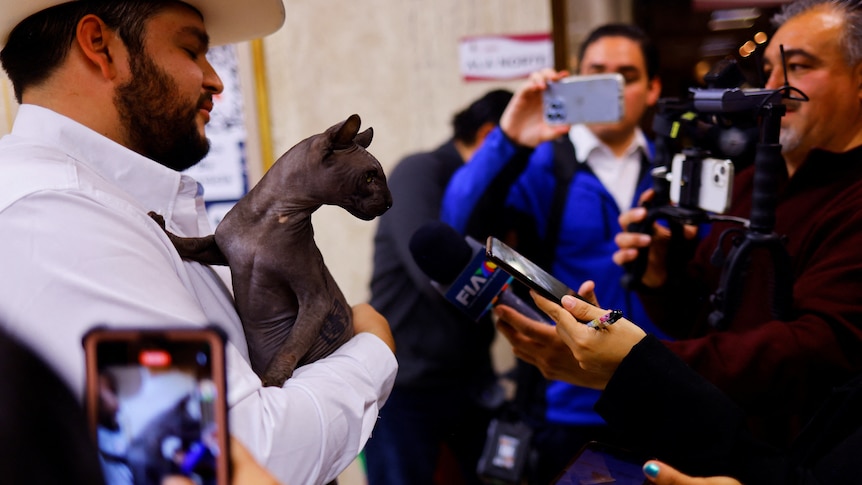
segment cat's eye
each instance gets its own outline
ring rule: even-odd
[[[372,171],[368,171],[370,172],[366,172],[366,177],[365,181],[369,184],[373,182],[376,177],[376,172]]]

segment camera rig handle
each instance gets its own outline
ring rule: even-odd
[[[671,231],[671,246],[682,239],[682,220],[689,220],[699,224],[708,214],[704,212],[670,205],[670,183],[667,176],[671,169],[673,151],[670,142],[678,133],[680,124],[679,118],[692,108],[690,102],[673,99],[661,99],[659,103],[659,109],[653,120],[653,129],[656,134],[655,145],[654,167],[651,171],[654,195],[651,199],[643,204],[647,211],[647,215],[643,221],[629,224],[625,229],[629,232],[638,232],[652,235],[655,222],[660,219],[667,220]],[[644,288],[641,281],[648,264],[648,247],[639,251],[636,260],[625,264],[621,284],[625,289],[632,290]]]
[[[771,311],[774,318],[781,320],[788,320],[791,314],[793,277],[790,258],[784,245],[784,238],[773,232],[777,202],[778,175],[783,168],[784,162],[781,153],[781,145],[777,142],[779,138],[780,120],[786,109],[784,105],[767,103],[762,107],[761,140],[757,146],[753,183],[752,207],[748,229],[744,232],[744,236],[735,238],[724,262],[719,285],[710,298],[714,308],[708,318],[710,325],[717,329],[725,328],[739,303],[742,293],[741,277],[755,248],[764,248],[770,256],[773,270]]]
[[[736,220],[744,223],[744,229],[730,229],[744,235],[733,238],[733,246],[724,259],[719,286],[711,297],[713,310],[708,319],[710,324],[717,329],[725,328],[738,306],[742,291],[741,279],[754,248],[763,248],[769,253],[773,267],[772,296],[771,308],[773,317],[782,320],[788,319],[791,311],[793,278],[789,256],[784,245],[784,238],[774,233],[775,211],[777,203],[777,177],[784,165],[779,142],[780,121],[787,108],[775,99],[783,90],[700,90],[695,92],[694,101],[695,110],[715,113],[749,111],[760,117],[760,138],[756,148],[751,213],[748,221],[711,214],[702,210],[669,205],[669,184],[664,176],[669,167],[667,151],[657,153],[657,168],[665,168],[654,174],[656,196],[648,207],[647,217],[640,223],[629,225],[628,231],[652,234],[654,225],[660,219],[667,219],[671,232],[671,249],[683,239],[682,225],[710,223],[719,220]],[[649,248],[642,248],[633,262],[627,264],[620,284],[631,290],[643,287],[641,280],[648,266]],[[667,126],[668,120],[657,117],[659,127]],[[667,110],[676,116],[678,110]]]
[[[638,232],[652,235],[655,223],[660,219],[666,221],[671,232],[670,251],[684,243],[685,239],[683,229],[685,224],[698,225],[712,221],[712,216],[707,212],[700,210],[668,205],[650,205],[647,209],[647,215],[642,222],[630,224],[627,229],[630,232]],[[630,291],[645,288],[642,282],[642,278],[647,269],[649,257],[649,248],[641,248],[635,260],[624,265],[625,271],[621,279],[622,286]]]

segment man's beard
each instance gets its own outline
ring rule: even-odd
[[[205,95],[193,105],[183,105],[176,83],[143,52],[130,57],[131,80],[118,88],[114,98],[115,105],[120,115],[131,149],[171,169],[182,171],[198,163],[209,152],[209,141],[199,133],[195,122],[199,107],[207,96]]]
[[[801,145],[801,137],[796,129],[788,127],[789,128],[781,128],[779,136],[779,142],[781,146],[782,153],[789,153],[794,151]]]

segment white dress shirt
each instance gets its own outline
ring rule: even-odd
[[[642,131],[637,129],[633,140],[621,157],[616,156],[610,148],[597,138],[595,134],[584,124],[577,124],[571,128],[569,135],[580,163],[587,163],[593,172],[605,188],[613,197],[621,212],[628,210],[638,201],[633,201],[638,183],[641,167],[641,153],[649,154],[648,144]]]
[[[331,356],[298,369],[282,388],[264,387],[249,365],[246,341],[224,276],[201,264],[182,261],[163,231],[147,214],[151,210],[165,216],[169,230],[184,237],[211,234],[196,181],[164,167],[57,113],[32,105],[22,105],[10,134],[0,140],[0,298],[0,323],[43,356],[81,398],[85,382],[82,336],[92,325],[149,326],[218,324],[227,334],[228,401],[231,431],[279,481],[291,484],[329,483],[355,459],[366,441],[393,384],[397,366],[393,353],[379,338],[367,333],[359,334]]]

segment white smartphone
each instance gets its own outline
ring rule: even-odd
[[[187,328],[139,329],[96,327],[84,336],[87,378],[85,405],[90,431],[96,440],[107,485],[126,483],[165,483],[172,478],[190,479],[194,484],[229,485],[229,451],[224,350],[225,336],[217,327]]]
[[[687,205],[695,205],[699,208],[709,212],[721,214],[728,210],[732,199],[734,168],[733,163],[729,160],[723,160],[711,158],[704,158],[701,163],[700,173],[695,175],[699,180],[699,185],[696,204],[691,203]],[[683,165],[686,155],[679,153],[673,157],[671,172],[670,199],[672,204],[680,206],[682,187],[689,183],[683,173]]]
[[[617,122],[622,118],[624,111],[623,94],[624,80],[622,75],[618,73],[571,76],[556,82],[549,82],[547,88],[543,93],[544,120],[550,124],[603,123]]]

